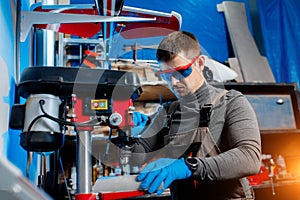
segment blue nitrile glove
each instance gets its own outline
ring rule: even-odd
[[[147,123],[149,119],[148,116],[142,113],[138,112],[134,112],[133,114],[133,118],[135,127],[132,130],[132,135],[135,136],[136,136],[143,130]]]
[[[189,178],[192,174],[191,170],[189,169],[184,160],[184,158],[178,159],[165,158],[161,158],[157,160],[153,162],[152,162],[145,167],[138,176],[137,179],[138,181],[142,181],[141,185],[141,189],[147,189],[148,187],[148,192],[151,193],[157,192],[157,194],[162,194],[164,191],[174,180],[185,179]],[[163,186],[161,189],[160,186],[163,182]]]
[[[144,126],[146,125],[148,120],[149,120],[148,116],[142,113],[138,112],[134,112],[133,115],[134,125],[137,126]]]

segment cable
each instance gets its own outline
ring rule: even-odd
[[[67,192],[69,200],[71,200],[71,197],[70,192],[68,188],[67,179],[66,181],[66,176],[63,165],[61,157],[59,157],[59,161],[60,161],[61,168],[63,175],[64,180]]]
[[[99,125],[103,123],[103,120],[99,117],[83,122],[77,123],[70,122],[56,118],[46,113],[46,112],[43,107],[43,105],[45,102],[44,100],[40,100],[39,102],[41,110],[43,113],[43,115],[39,115],[47,118],[48,118],[56,122],[64,125],[75,126],[94,126]],[[92,122],[96,120],[97,120],[99,119],[102,121],[95,123],[90,123]]]
[[[31,138],[31,131],[30,131],[37,120],[44,117],[54,121],[61,124],[72,126],[93,126],[102,124],[103,121],[97,122],[99,123],[90,124],[88,124],[97,119],[98,121],[98,118],[89,120],[89,121],[84,122],[80,123],[74,123],[58,119],[46,113],[43,107],[43,105],[45,102],[44,100],[40,100],[39,102],[41,110],[42,110],[43,114],[36,117],[30,123],[26,132],[26,141],[29,141]],[[29,150],[28,152],[27,150],[27,154],[26,173],[26,177],[29,178],[29,174],[30,166],[32,162],[32,157]]]
[[[42,100],[38,103],[40,103],[40,107],[43,113],[43,115],[40,115],[34,118],[31,122],[28,127],[28,129],[26,133],[27,136],[26,136],[28,139],[28,134],[29,134],[32,127],[37,120],[43,117],[45,117],[56,122],[60,124],[72,126],[94,126],[101,125],[103,122],[103,120],[102,120],[99,122],[91,124],[90,123],[95,120],[101,119],[101,117],[98,117],[85,122],[77,123],[70,122],[63,120],[61,120],[50,115],[46,113],[44,109],[43,108],[42,103],[43,105],[44,100]]]

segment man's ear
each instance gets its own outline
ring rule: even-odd
[[[198,59],[198,65],[199,65],[198,69],[201,71],[203,71],[205,63],[205,57],[201,55],[200,55]]]

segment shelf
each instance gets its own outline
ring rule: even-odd
[[[299,185],[300,187],[300,179],[296,179],[294,180],[290,180],[280,181],[276,181],[273,183],[275,188],[280,187],[295,185]],[[253,186],[254,189],[256,189],[271,188],[272,186],[272,185],[270,181],[267,181],[263,183],[262,184]]]
[[[148,101],[157,102],[166,101],[175,100],[176,98],[172,92],[169,89],[167,85],[160,84],[154,85],[149,85],[143,84],[142,87],[143,92],[140,97],[135,101]]]
[[[268,135],[274,135],[279,134],[292,135],[299,134],[300,136],[300,129],[280,129],[276,130],[260,130],[261,134]]]
[[[257,186],[254,187],[255,195],[255,199],[258,200],[300,200],[300,189],[299,191],[300,186],[300,182],[298,181],[293,181],[295,182],[275,183],[274,184],[274,191],[272,191],[272,188],[270,184],[265,184],[262,186],[257,187]]]
[[[70,45],[88,44],[91,45],[89,44],[93,44],[98,45],[99,44],[103,45],[103,40],[94,39],[90,39],[74,38],[63,38],[62,41],[64,43]]]

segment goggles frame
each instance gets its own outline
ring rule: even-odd
[[[158,76],[159,74],[161,78],[167,81],[170,81],[171,79],[171,77],[175,77],[176,79],[180,80],[187,77],[191,74],[192,70],[191,68],[192,66],[196,61],[199,57],[200,56],[197,56],[191,60],[188,64],[169,69],[157,71],[156,73]]]

